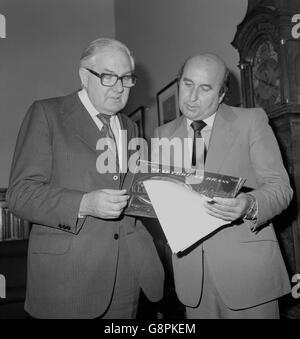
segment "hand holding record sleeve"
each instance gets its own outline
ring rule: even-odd
[[[145,187],[160,223],[173,253],[181,252],[222,226],[228,223],[227,222],[209,215],[205,206],[205,202],[210,199],[194,191],[189,190],[185,187],[169,181],[153,180],[148,180],[143,183]]]
[[[125,214],[130,215],[153,218],[158,218],[147,193],[144,183],[149,180],[155,180],[163,182],[167,181],[183,187],[187,190],[196,192],[206,197],[211,199],[215,197],[234,198],[242,186],[245,180],[241,178],[215,173],[201,171],[200,173],[194,170],[162,165],[156,163],[140,160],[137,164],[135,170],[126,174],[124,181],[122,185],[122,189],[126,189],[130,197],[127,207],[124,212]]]

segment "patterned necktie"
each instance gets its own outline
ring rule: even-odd
[[[198,121],[193,121],[191,125],[194,131],[193,145],[192,162],[192,166],[196,166],[197,162],[197,158],[199,159],[199,157],[197,157],[197,150],[196,147],[197,143],[197,139],[199,138],[203,139],[203,143],[204,143],[204,139],[202,137],[201,131],[206,125],[206,123],[204,121],[200,120]],[[205,143],[204,145],[204,152],[203,157],[204,155],[204,160],[203,164],[204,164],[206,155]]]
[[[115,136],[113,132],[110,124],[111,118],[113,116],[101,113],[97,115],[97,118],[102,122],[103,126],[101,131],[105,136],[105,137],[110,139],[110,149],[112,150],[116,157],[116,169],[118,173],[119,171],[119,165],[118,152],[116,143]]]

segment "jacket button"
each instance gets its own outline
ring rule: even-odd
[[[116,175],[114,176],[113,177],[114,182],[115,181],[119,179],[120,178]]]
[[[118,233],[114,234],[114,239],[117,240],[119,239],[119,235],[117,234]]]

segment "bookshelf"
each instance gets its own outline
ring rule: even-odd
[[[6,201],[5,202],[6,189],[0,189],[0,242],[6,241],[21,240],[27,240],[29,237],[30,227],[30,223],[26,220],[24,220],[16,216],[12,213],[8,209]]]
[[[28,317],[24,310],[24,305],[26,286],[27,254],[29,231],[30,233],[30,223],[15,216],[9,211],[5,199],[6,189],[0,189],[0,274],[5,277],[6,283],[6,298],[0,298],[0,319],[19,318],[26,318]]]

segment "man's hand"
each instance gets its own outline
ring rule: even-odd
[[[93,191],[84,195],[80,207],[80,216],[91,216],[100,218],[105,219],[116,219],[120,216],[127,204],[129,197],[126,190],[110,190],[101,190]]]
[[[220,198],[216,197],[210,202],[206,202],[205,205],[210,215],[225,221],[231,222],[240,218],[244,217],[250,206],[251,200],[247,194],[242,193],[233,199],[227,198]]]

